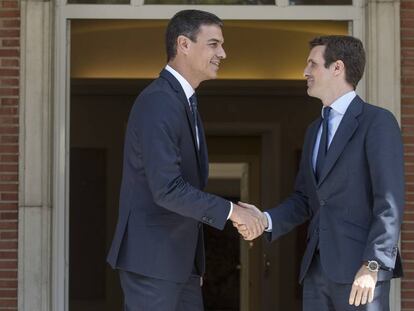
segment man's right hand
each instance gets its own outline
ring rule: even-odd
[[[233,211],[230,219],[238,230],[245,240],[252,240],[260,236],[268,225],[267,218],[258,208],[253,205],[241,202],[238,202],[238,205],[233,203]]]

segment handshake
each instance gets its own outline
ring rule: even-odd
[[[245,240],[252,240],[256,238],[262,234],[264,230],[268,227],[268,220],[265,214],[259,210],[256,206],[242,202],[238,202],[238,204],[233,204],[233,211],[229,219],[233,222],[233,226],[236,227],[240,235],[242,235]]]

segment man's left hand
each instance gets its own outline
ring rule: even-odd
[[[378,272],[373,272],[369,271],[366,265],[363,265],[359,270],[355,277],[352,287],[349,299],[349,304],[352,305],[359,306],[360,304],[364,305],[373,301],[374,294],[377,278]]]

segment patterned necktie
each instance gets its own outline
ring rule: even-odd
[[[198,150],[200,147],[199,133],[198,124],[198,116],[197,100],[195,92],[189,99],[190,104],[194,122],[196,133],[197,140],[197,144]]]
[[[331,109],[331,107],[324,107],[323,112],[322,132],[319,146],[316,164],[316,168],[315,172],[316,180],[319,181],[320,174],[321,174],[326,157],[328,148],[328,131],[329,117]]]

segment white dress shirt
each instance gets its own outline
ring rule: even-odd
[[[189,105],[191,110],[191,105],[189,99],[195,92],[195,91],[187,80],[179,73],[170,66],[166,64],[165,70],[166,70],[172,74],[178,81],[183,89],[187,99]],[[198,149],[200,147],[199,144],[199,133],[197,125],[196,128],[196,136]],[[233,204],[234,203],[230,202],[230,211],[228,215],[227,219],[229,219],[232,213],[233,209]]]
[[[329,116],[328,127],[328,149],[341,122],[344,115],[350,104],[356,95],[355,91],[350,91],[337,99],[330,105],[331,109]],[[322,123],[319,128],[317,136],[313,150],[312,159],[312,165],[315,173],[316,168],[316,164],[318,151],[322,132]],[[268,220],[268,228],[266,229],[267,233],[272,231],[272,221],[270,216],[266,211],[265,214]],[[321,112],[323,119],[323,106]]]

